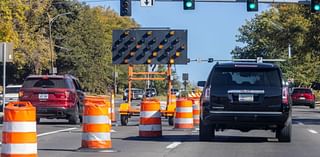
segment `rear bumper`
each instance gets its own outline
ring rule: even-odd
[[[315,101],[305,100],[292,100],[292,105],[304,105],[308,106],[316,104],[315,103]]]
[[[68,116],[74,114],[74,108],[58,107],[38,107],[37,105],[36,110],[38,119],[39,118],[68,118]]]
[[[289,113],[275,112],[248,112],[228,111],[210,111],[209,113],[202,117],[202,121],[203,120],[205,124],[225,124],[232,128],[233,127],[237,128],[235,127],[239,126],[240,127],[245,126],[250,128],[252,127],[253,128],[262,126],[266,126],[267,127],[271,125],[284,125],[289,117]]]

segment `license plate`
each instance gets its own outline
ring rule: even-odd
[[[239,102],[253,102],[254,100],[254,98],[253,94],[239,94]]]
[[[48,94],[39,94],[38,98],[42,100],[44,100],[48,99]]]
[[[298,99],[302,100],[305,100],[305,97],[301,97]]]

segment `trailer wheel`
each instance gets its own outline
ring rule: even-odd
[[[174,120],[173,116],[169,116],[168,118],[168,122],[170,126],[173,126],[174,124]]]
[[[128,116],[126,115],[121,115],[121,125],[123,126],[127,126],[128,122]]]

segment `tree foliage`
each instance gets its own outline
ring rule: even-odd
[[[49,28],[49,23],[51,21],[54,65],[58,68],[58,74],[72,74],[79,78],[86,90],[90,92],[103,93],[113,82],[112,76],[113,68],[111,61],[112,29],[123,29],[140,26],[133,20],[126,17],[121,17],[114,11],[109,8],[95,7],[90,7],[83,3],[77,1],[59,0],[43,0],[39,1],[21,0],[0,0],[0,42],[13,42],[15,46],[14,49],[14,62],[8,65],[8,83],[21,83],[25,77],[31,74],[48,74],[50,68],[51,60]],[[127,68],[118,68],[121,74],[120,77],[121,82],[118,84],[124,84]],[[59,16],[64,13],[69,13],[63,16]]]
[[[308,6],[293,4],[285,5],[275,5],[270,9],[256,16],[238,29],[240,33],[237,37],[237,42],[243,43],[243,46],[238,46],[230,53],[236,58],[254,58],[258,57],[269,58],[278,58],[287,59],[287,62],[279,63],[286,77],[294,80],[297,85],[304,86],[310,86],[314,81],[319,80],[319,70],[320,66],[319,49],[320,45],[319,40],[320,36],[319,35],[320,30],[317,26],[319,23],[320,16],[316,14],[311,14]],[[291,48],[292,58],[288,59],[288,50],[289,44]]]

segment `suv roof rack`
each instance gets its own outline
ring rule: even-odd
[[[268,62],[283,62],[287,60],[283,59],[263,59],[263,57],[258,57],[255,59],[232,59],[233,62],[255,62],[259,63]]]

